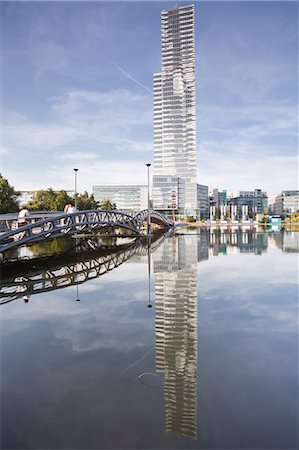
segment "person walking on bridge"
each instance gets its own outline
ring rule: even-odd
[[[20,227],[26,225],[28,222],[29,221],[25,218],[29,216],[29,212],[26,208],[25,206],[21,206],[21,208],[18,215],[18,219],[17,224],[18,222],[18,227]]]

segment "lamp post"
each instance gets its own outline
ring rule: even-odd
[[[73,169],[75,173],[75,211],[77,211],[77,173],[79,169],[75,168]]]
[[[151,165],[152,164],[148,163],[146,165],[148,169],[148,230],[147,234],[150,235],[151,229],[150,212],[150,180],[149,169]]]

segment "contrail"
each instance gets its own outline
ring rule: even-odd
[[[145,89],[152,94],[154,92],[145,85],[140,82],[127,72],[115,63],[108,58],[106,56],[107,61],[117,69],[124,75],[129,79],[133,81],[137,84]]]
[[[149,349],[141,358],[136,361],[132,363],[122,371],[122,372],[118,377],[122,376],[123,375],[132,367],[136,365],[144,359],[145,359],[147,355],[153,351],[154,347],[153,347]]]

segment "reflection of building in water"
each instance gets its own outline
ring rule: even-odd
[[[163,245],[153,254],[154,261],[156,305],[156,370],[165,374],[164,390],[166,422],[166,431],[178,433],[193,438],[197,438],[196,416],[197,392],[197,236],[178,236],[166,240]]]
[[[272,241],[276,244],[274,245],[283,251],[283,252],[287,252],[291,253],[296,252],[294,253],[299,252],[299,233],[297,232],[289,231],[285,231],[282,233],[271,233],[269,236]]]
[[[234,248],[237,249],[242,253],[250,253],[261,254],[266,251],[268,244],[268,233],[259,233],[254,230],[240,229],[235,231],[218,229],[212,229],[209,231],[204,230],[200,233],[206,233],[208,236],[208,241],[212,256],[226,255],[229,248],[231,252]]]
[[[267,250],[268,244],[268,233],[258,233],[254,231],[241,231],[239,234],[238,246],[241,253],[250,253],[261,254]]]
[[[209,237],[207,232],[206,232],[198,234],[198,239],[198,262],[204,261],[209,259]]]

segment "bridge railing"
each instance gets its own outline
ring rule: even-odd
[[[142,211],[135,216],[115,210],[88,210],[66,214],[62,214],[51,217],[28,224],[1,234],[0,237],[0,252],[10,248],[44,239],[53,238],[65,235],[71,235],[75,233],[79,233],[90,232],[97,228],[111,226],[129,229],[136,234],[141,234],[143,224],[147,219],[148,214],[147,210]],[[156,218],[166,227],[172,226],[166,217],[155,211],[151,211],[151,217]]]

